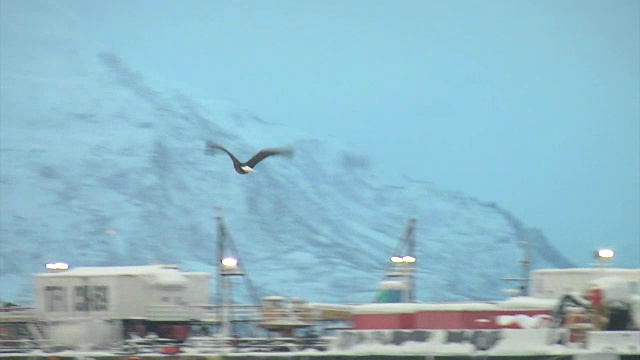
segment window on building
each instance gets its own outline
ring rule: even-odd
[[[86,311],[108,311],[109,291],[109,286],[75,286],[75,310],[83,312]]]
[[[45,312],[66,312],[67,310],[66,288],[59,286],[47,286],[44,288],[45,306]]]
[[[108,311],[108,303],[109,287],[105,286],[93,286],[93,299],[92,303],[94,311]]]

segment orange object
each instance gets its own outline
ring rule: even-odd
[[[180,350],[179,346],[169,346],[161,348],[161,352],[164,354],[173,355],[173,354],[177,354]]]

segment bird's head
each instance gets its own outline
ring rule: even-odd
[[[245,165],[241,166],[241,169],[247,173],[255,172],[255,170],[249,166],[248,165]]]

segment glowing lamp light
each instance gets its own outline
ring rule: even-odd
[[[394,263],[412,263],[416,261],[416,258],[406,255],[408,256],[395,256],[391,257],[391,261]]]
[[[223,266],[229,268],[233,268],[237,266],[238,262],[239,261],[235,258],[231,257],[225,257],[227,258],[223,258],[221,262]]]
[[[599,258],[604,259],[609,259],[614,257],[615,253],[613,250],[609,249],[600,249],[596,252],[596,256]]]
[[[59,271],[66,270],[70,267],[69,266],[67,263],[61,262],[57,262],[55,263],[48,263],[44,266],[49,270],[54,271]]]

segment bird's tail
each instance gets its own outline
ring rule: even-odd
[[[288,149],[285,149],[279,154],[288,158],[293,158],[294,153],[292,148],[286,148]]]
[[[213,143],[213,142],[209,140],[207,141],[206,142],[206,148],[209,149],[213,149],[217,148],[217,144]]]
[[[220,150],[216,144],[211,141],[207,141],[206,144],[206,146],[204,150],[205,155],[214,155],[218,152],[215,150]]]

